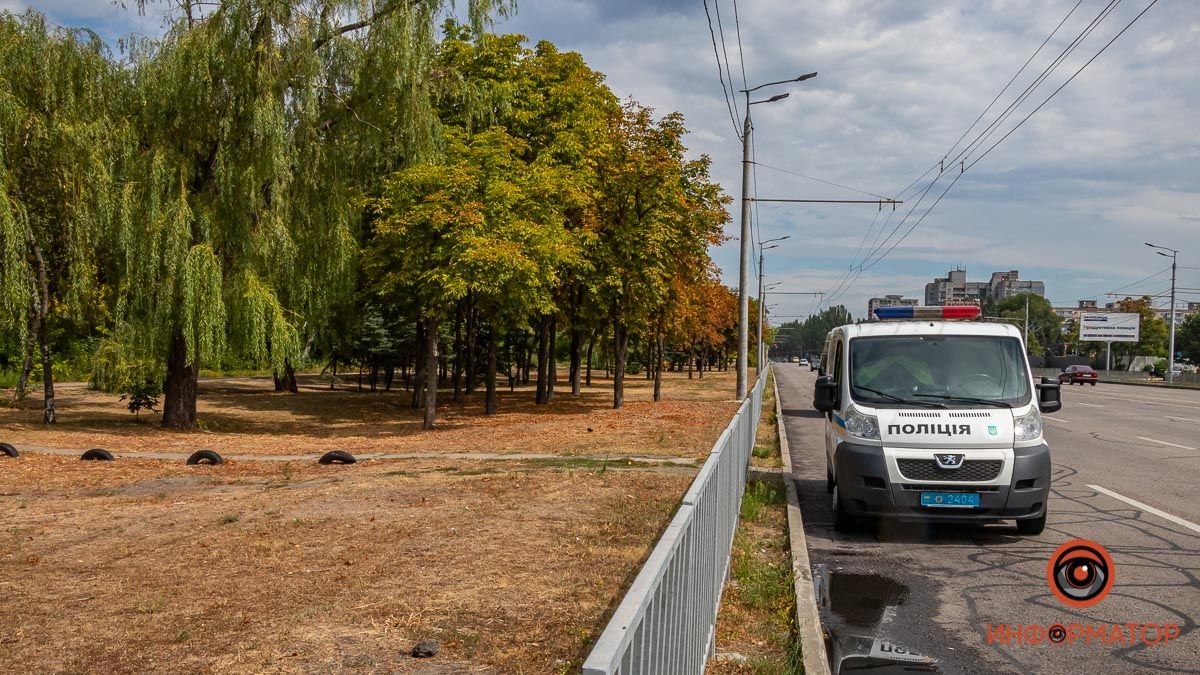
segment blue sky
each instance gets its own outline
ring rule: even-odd
[[[1191,0],[1161,0],[1040,111],[960,178],[933,211],[891,253],[868,269],[837,299],[860,317],[870,296],[896,292],[920,298],[926,281],[960,265],[976,280],[996,270],[1020,269],[1023,277],[1045,280],[1050,299],[1065,304],[1117,290],[1156,293],[1169,287],[1168,273],[1128,286],[1169,266],[1142,243],[1146,240],[1180,249],[1180,266],[1200,268],[1200,110],[1200,4]],[[1071,9],[1077,0],[822,1],[740,0],[737,6],[747,81],[752,85],[818,70],[818,78],[771,92],[791,92],[788,100],[753,107],[759,197],[855,199],[864,196],[764,167],[777,167],[883,195],[894,195],[940,159]],[[520,33],[580,52],[621,97],[630,96],[661,111],[679,110],[689,119],[691,151],[712,156],[715,177],[735,199],[739,197],[741,148],[726,106],[702,0],[529,0],[495,30]],[[889,214],[869,205],[839,206],[760,204],[757,224],[763,238],[791,236],[767,256],[767,280],[783,282],[778,290],[829,291],[847,271],[866,235],[867,250]],[[132,31],[153,35],[161,31],[160,4],[143,16],[104,0],[56,0],[31,4],[60,23],[91,26],[108,39]],[[1124,0],[1031,96],[981,151],[1034,108],[1146,6],[1150,0]],[[1083,0],[982,124],[989,123],[1108,4],[1102,0]],[[732,0],[707,0],[711,13],[719,7],[736,88],[743,86]],[[772,299],[778,319],[809,313],[815,303],[799,295]],[[728,283],[737,280],[737,241],[713,250]],[[949,169],[891,241],[908,229],[955,176]],[[1180,269],[1180,287],[1200,288],[1200,269]],[[888,222],[886,236],[916,201],[910,198]],[[20,9],[20,0],[0,0],[0,8]],[[737,203],[728,234],[737,235]],[[1180,297],[1200,302],[1200,292]]]

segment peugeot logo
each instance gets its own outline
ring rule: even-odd
[[[956,469],[961,467],[965,457],[963,454],[936,454],[935,459],[939,468],[946,469]]]

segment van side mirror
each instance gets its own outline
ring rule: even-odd
[[[826,370],[824,366],[823,365],[818,367],[818,378],[827,376],[826,375]]]
[[[1036,385],[1038,392],[1039,408],[1042,413],[1053,413],[1058,411],[1062,408],[1061,397],[1061,385],[1056,379],[1048,377],[1043,377],[1040,384]]]
[[[832,412],[838,408],[838,394],[839,390],[838,383],[828,376],[823,375],[817,378],[814,391],[813,407],[818,411],[824,413]]]

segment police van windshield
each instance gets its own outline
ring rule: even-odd
[[[948,407],[1011,407],[1023,405],[1030,400],[1029,380],[1020,341],[1013,337],[990,336],[888,336],[851,339],[849,365],[851,394],[853,399],[875,407],[925,406]]]

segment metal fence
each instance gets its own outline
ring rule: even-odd
[[[1135,371],[1114,370],[1106,371],[1098,371],[1100,382],[1134,382],[1163,385],[1166,381],[1161,377],[1151,378],[1148,373]],[[1180,386],[1195,387],[1200,386],[1200,373],[1176,373],[1172,383]],[[1035,377],[1045,376],[1050,377],[1057,377],[1062,371],[1061,369],[1049,368],[1032,368]]]
[[[714,648],[715,626],[722,589],[727,577],[733,537],[738,520],[748,464],[757,431],[766,376],[765,370],[719,439],[686,494],[682,503],[584,663],[583,672],[588,675],[685,674],[702,672]]]

